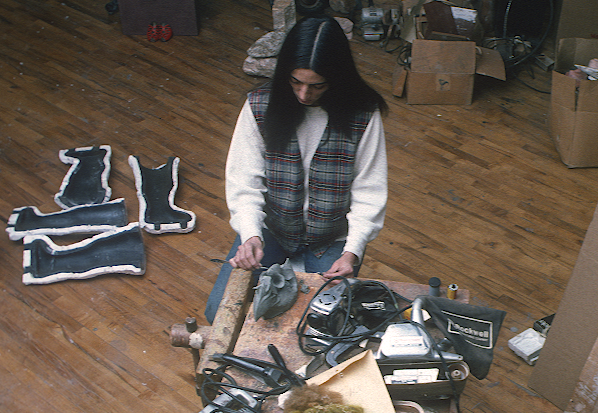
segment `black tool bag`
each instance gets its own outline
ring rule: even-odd
[[[397,315],[398,311],[395,300],[393,300],[393,292],[381,283],[366,281],[362,281],[352,286],[352,298],[351,313],[355,318],[358,324],[363,325],[369,329],[377,327],[382,323]]]
[[[423,307],[430,315],[435,324],[453,344],[455,352],[462,355],[469,366],[472,374],[479,379],[485,378],[488,372],[493,359],[493,351],[506,311],[471,305],[449,299],[429,296],[421,296],[424,298]]]

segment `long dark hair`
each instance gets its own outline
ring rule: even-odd
[[[289,82],[292,72],[296,69],[310,69],[326,79],[329,87],[319,100],[319,104],[328,112],[330,125],[345,131],[349,129],[351,116],[364,111],[372,111],[378,108],[384,113],[388,108],[383,98],[362,79],[358,72],[353,59],[349,43],[341,27],[334,18],[326,16],[302,18],[289,32],[281,48],[271,85],[271,95],[264,122],[264,138],[268,149],[282,149],[288,144],[304,117],[305,108],[297,99]]]

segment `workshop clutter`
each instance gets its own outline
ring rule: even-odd
[[[451,104],[470,105],[472,100],[475,74],[479,74],[505,80],[505,65],[501,53],[492,48],[482,47],[487,24],[487,15],[481,16],[477,9],[459,6],[468,2],[462,1],[451,2],[422,0],[407,0],[399,1],[385,0],[364,2],[359,14],[355,13],[357,3],[350,0],[330,1],[330,7],[337,12],[352,18],[335,17],[349,40],[355,34],[368,41],[378,41],[387,53],[398,52],[398,64],[392,79],[393,95],[402,97],[405,90],[408,104]],[[286,35],[296,22],[295,8],[289,0],[273,1],[272,11],[275,30],[265,34],[248,49],[248,55],[243,64],[243,72],[251,76],[272,77],[281,45]]]
[[[269,344],[268,348],[275,362],[253,359],[226,354],[212,356],[222,364],[217,368],[204,372],[204,378],[200,391],[205,408],[199,413],[209,413],[218,411],[261,412],[266,399],[272,396],[277,396],[277,404],[284,409],[284,413],[312,413],[335,412],[358,413],[395,413],[393,402],[385,388],[382,377],[371,351],[362,352],[340,364],[313,377],[308,380],[304,380],[287,369],[284,360],[275,346]],[[240,385],[232,376],[240,377],[244,374],[256,377],[265,384],[258,389]]]
[[[459,7],[451,3],[450,4],[440,1],[432,1],[423,5],[425,16],[425,23],[422,19],[422,26],[420,30],[423,34],[423,38],[430,40],[443,40],[474,41],[477,45],[481,45],[484,34],[484,30],[478,16],[478,11],[474,9],[465,7]]]
[[[469,105],[472,101],[476,73],[502,80],[506,79],[504,60],[498,50],[482,47],[484,35],[484,26],[477,10],[448,4],[440,1],[425,2],[419,1],[403,11],[404,15],[401,31],[401,37],[406,43],[401,50],[392,80],[393,95],[401,97],[406,89],[407,104],[448,104]]]
[[[357,355],[334,367],[323,372],[308,380],[307,384],[316,385],[330,391],[342,394],[343,402],[348,404],[362,407],[364,413],[395,413],[393,402],[389,394],[386,390],[382,376],[372,352],[368,350]]]
[[[555,69],[552,74],[552,87],[549,123],[550,134],[564,164],[571,168],[582,167],[598,167],[598,80],[590,80],[598,77],[598,71],[592,77],[592,65],[596,65],[596,60],[598,56],[598,39],[566,38],[560,40],[557,51]]]
[[[256,318],[250,309],[241,315],[242,325],[236,339],[224,346],[226,354],[215,350],[220,342],[218,331],[223,328],[231,336],[231,328],[216,323],[237,307],[242,298],[234,293],[230,298],[232,306],[224,304],[209,332],[185,325],[174,325],[171,331],[171,344],[197,351],[203,348],[201,359],[195,359],[198,388],[204,404],[203,413],[213,412],[225,403],[229,411],[273,412],[273,401],[285,412],[332,412],[339,411],[373,413],[420,413],[432,405],[437,412],[459,411],[459,398],[471,374],[483,380],[490,367],[497,338],[506,312],[468,304],[469,292],[461,289],[452,299],[445,298],[449,288],[440,288],[438,282],[427,285],[374,280],[337,277],[323,284],[319,274],[296,273],[298,284],[302,286],[295,304],[287,310],[271,318]],[[326,392],[340,393],[343,405],[351,410],[302,409],[290,400],[299,395],[292,390],[314,384]],[[192,344],[197,334],[205,336],[204,344]]]
[[[535,321],[532,327],[527,329],[521,333],[509,339],[508,344],[509,348],[513,351],[530,365],[534,365],[539,357],[540,352],[544,344],[553,319],[554,319],[554,314]]]

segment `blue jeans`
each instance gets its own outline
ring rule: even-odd
[[[205,315],[208,322],[212,324],[221,301],[233,267],[227,262],[235,256],[238,248],[241,244],[239,236],[237,236],[229,253],[226,258],[226,262],[222,266],[220,272],[211,292],[206,304]],[[317,257],[307,248],[303,248],[291,256],[296,257],[303,258],[306,273],[315,273],[326,272],[341,255],[346,241],[337,241],[331,245],[321,257]],[[262,266],[268,268],[275,263],[282,264],[292,255],[283,249],[267,229],[263,230],[264,242],[264,256],[261,262]],[[264,270],[254,270],[254,283],[257,283],[259,275]],[[354,276],[357,276],[360,265],[354,268]]]

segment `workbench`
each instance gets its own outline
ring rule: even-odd
[[[280,351],[288,368],[293,372],[309,363],[312,357],[303,353],[299,347],[296,327],[310,301],[325,281],[319,274],[296,273],[299,285],[310,290],[306,293],[300,291],[296,302],[293,307],[283,314],[268,320],[261,319],[255,322],[251,304],[252,292],[252,277],[250,272],[235,269],[232,273],[220,307],[211,327],[201,327],[196,331],[204,338],[202,355],[196,363],[196,374],[198,385],[202,385],[203,369],[216,367],[219,365],[209,359],[210,354],[223,353],[232,353],[237,356],[246,357],[268,361],[272,360],[267,348],[268,344],[274,344]],[[417,295],[426,295],[429,291],[428,285],[383,280],[382,282],[395,292],[412,301]],[[450,400],[426,401],[430,408],[429,412],[448,413],[453,411]],[[264,404],[264,413],[278,413],[282,411],[273,400]],[[455,299],[465,303],[469,302],[469,291],[459,289]],[[446,288],[440,287],[440,297],[446,297]],[[176,343],[173,338],[173,345],[185,346],[184,343]],[[403,306],[408,304],[400,300],[398,305]],[[179,330],[185,326],[177,325]]]

